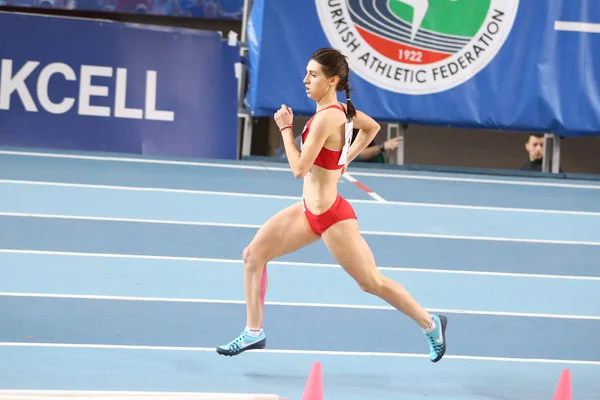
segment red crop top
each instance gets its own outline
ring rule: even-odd
[[[332,170],[340,169],[345,165],[352,137],[353,127],[353,123],[352,120],[345,122],[345,142],[343,148],[340,150],[330,149],[324,146],[320,151],[313,164],[325,169]],[[312,121],[316,114],[316,113],[307,121],[302,133],[301,149],[309,133]],[[318,112],[331,108],[336,108],[345,113],[344,108],[339,105],[332,105],[316,112]]]

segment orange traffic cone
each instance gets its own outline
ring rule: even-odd
[[[554,395],[553,400],[572,400],[572,388],[571,371],[568,369],[564,369],[561,374]]]
[[[307,380],[302,397],[302,400],[324,400],[323,386],[322,367],[321,362],[315,362],[312,367]]]

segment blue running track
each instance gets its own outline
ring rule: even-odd
[[[274,213],[300,199],[301,181],[294,179],[286,164],[262,161],[231,162],[164,160],[108,155],[38,153],[0,150],[0,390],[57,390],[272,393],[299,400],[313,362],[323,363],[325,396],[329,400],[437,399],[442,400],[551,399],[562,369],[572,370],[575,400],[600,399],[600,227],[600,183],[580,181],[350,168],[350,175],[383,198],[380,202],[349,180],[340,180],[340,191],[354,206],[363,232],[383,273],[402,283],[428,310],[443,313],[449,317],[447,357],[435,365],[428,360],[428,345],[416,324],[377,298],[362,292],[335,262],[320,242],[270,263],[265,325],[268,348],[229,359],[216,354],[215,347],[234,338],[246,324],[241,254],[259,226]]]

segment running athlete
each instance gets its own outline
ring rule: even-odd
[[[337,191],[337,184],[347,167],[374,138],[381,128],[371,117],[355,109],[350,99],[349,68],[345,56],[335,49],[323,48],[313,54],[307,66],[304,81],[307,96],[316,102],[317,111],[307,123],[302,133],[301,151],[296,147],[293,131],[293,110],[284,104],[273,116],[282,134],[287,158],[294,176],[303,179],[302,200],[276,213],[261,227],[243,253],[247,320],[245,328],[239,336],[227,344],[217,347],[217,352],[222,355],[233,356],[248,350],[261,349],[266,346],[266,336],[262,326],[264,304],[267,282],[267,263],[275,258],[298,250],[321,239],[338,263],[357,283],[362,290],[381,298],[416,322],[429,342],[431,361],[437,362],[445,355],[447,317],[440,315],[429,315],[400,284],[383,275],[377,268],[371,249],[359,232],[357,218],[352,207]],[[347,104],[337,102],[338,91],[345,91]],[[354,126],[360,130],[351,145]]]

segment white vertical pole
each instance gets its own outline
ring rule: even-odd
[[[238,68],[239,72],[238,81],[238,144],[241,140],[242,145],[242,149],[241,153],[242,157],[250,155],[252,140],[252,119],[249,111],[244,108],[244,95],[247,79],[247,65],[240,63]],[[252,0],[244,0],[244,6],[243,11],[241,32],[240,55],[242,57],[247,57],[248,52],[247,33],[247,27],[248,19],[252,3]]]
[[[550,172],[550,162],[552,151],[552,145],[553,143],[552,138],[552,134],[544,134],[544,147],[542,167],[542,172],[546,172],[544,173]]]
[[[398,142],[398,146],[395,153],[390,157],[390,162],[397,165],[404,165],[404,143],[405,125],[401,125],[397,123],[393,123],[387,124],[387,140],[400,135],[403,139]],[[395,135],[393,135],[392,132],[394,130],[398,133]]]
[[[559,173],[560,169],[560,137],[556,135],[553,135],[553,144],[552,165],[552,173]]]

